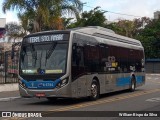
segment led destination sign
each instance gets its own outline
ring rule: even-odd
[[[69,35],[67,34],[51,34],[47,35],[42,35],[38,36],[28,37],[24,38],[24,42],[27,43],[33,43],[44,42],[48,42],[51,41],[49,42],[54,41],[68,40],[69,39]]]

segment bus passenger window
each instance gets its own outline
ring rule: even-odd
[[[82,61],[81,57],[83,56],[82,51],[83,51],[79,46],[75,46],[74,44],[73,48],[72,53],[73,51],[72,60],[74,65],[79,66],[81,64],[82,65],[83,64]]]
[[[83,47],[81,46],[73,45],[72,48],[72,79],[74,79],[78,76],[79,76],[85,72],[84,62]]]

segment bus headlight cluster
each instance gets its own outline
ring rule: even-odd
[[[57,88],[60,88],[64,86],[68,83],[68,79],[64,79],[62,80],[61,81],[61,82],[57,84]]]

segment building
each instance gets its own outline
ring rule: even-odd
[[[160,17],[160,11],[156,11],[155,13],[154,11],[154,19],[159,19]]]
[[[0,28],[5,28],[6,22],[6,18],[0,18]]]
[[[146,59],[146,65],[145,70],[146,68],[146,73],[160,73],[160,59]]]
[[[5,28],[6,22],[6,18],[0,18],[0,42],[3,42],[5,38],[4,39],[5,35]]]

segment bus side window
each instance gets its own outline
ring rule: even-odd
[[[73,60],[73,64],[77,66],[79,66],[81,62],[82,51],[80,47],[76,45],[74,45],[73,48],[72,52],[73,52],[72,58]]]
[[[84,51],[83,46],[81,46],[73,45],[72,48],[72,79],[73,81],[78,77],[84,74],[85,72],[84,60],[84,56],[83,51]]]
[[[76,45],[73,45],[72,50],[72,59],[73,65],[76,61]]]

